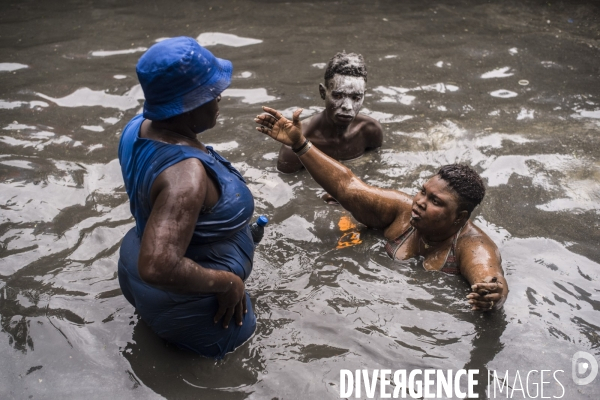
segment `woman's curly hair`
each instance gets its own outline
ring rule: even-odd
[[[478,173],[469,166],[461,164],[451,164],[443,166],[438,170],[437,175],[446,182],[451,189],[458,195],[459,203],[459,211],[466,210],[470,215],[477,205],[479,205],[485,196],[485,187],[483,181]]]

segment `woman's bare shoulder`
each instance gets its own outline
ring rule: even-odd
[[[479,227],[470,221],[468,221],[457,240],[457,249],[460,251],[474,251],[478,252],[483,251],[493,254],[499,255],[498,248],[495,242]]]

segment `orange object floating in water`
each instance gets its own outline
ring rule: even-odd
[[[360,238],[360,232],[352,229],[356,229],[356,225],[349,216],[343,215],[338,222],[338,226],[341,231],[345,232],[339,239],[337,244],[336,249],[339,249],[354,246],[363,242]]]
[[[344,215],[342,216],[341,216],[339,221],[338,224],[339,229],[343,232],[347,231],[351,229],[356,228],[356,224],[354,224],[349,216],[345,215]]]

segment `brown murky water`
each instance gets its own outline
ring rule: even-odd
[[[557,371],[567,399],[598,399],[600,392],[600,377],[587,386],[576,386],[571,377],[571,356],[581,350],[600,358],[600,63],[600,8],[597,2],[512,1],[485,3],[472,0],[446,2],[402,1],[285,2],[273,1],[70,1],[4,1],[0,22],[0,398],[63,398],[274,399],[339,398],[340,369],[472,368],[511,373],[507,384],[514,387],[515,371],[546,370]],[[224,96],[218,126],[201,136],[243,171],[255,195],[257,212],[271,219],[248,286],[259,319],[255,337],[219,363],[182,352],[154,337],[119,291],[116,272],[119,242],[133,224],[116,157],[120,130],[141,108],[143,97],[134,70],[139,55],[159,39],[180,35],[196,37],[218,56],[233,61],[235,78]],[[459,161],[473,165],[486,179],[489,193],[474,218],[500,246],[511,293],[502,313],[483,316],[471,312],[464,298],[469,289],[461,278],[426,272],[416,263],[392,263],[382,250],[382,234],[359,227],[362,244],[338,247],[347,213],[318,199],[322,191],[305,172],[282,176],[274,170],[278,145],[255,132],[252,119],[262,103],[289,112],[299,106],[316,113],[322,105],[317,88],[326,60],[343,49],[364,54],[369,71],[368,92],[363,111],[382,121],[385,131],[383,148],[347,164],[368,183],[411,191],[442,164]],[[560,396],[561,389],[549,375],[545,396]],[[476,391],[486,398],[484,381]]]

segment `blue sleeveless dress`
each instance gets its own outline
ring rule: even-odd
[[[251,273],[254,250],[254,245],[248,224],[254,211],[253,198],[240,173],[225,159],[208,146],[208,154],[196,148],[183,145],[174,145],[138,137],[144,116],[138,115],[131,120],[124,130],[119,144],[119,159],[132,213],[137,224],[125,236],[121,245],[118,266],[118,278],[123,294],[153,331],[165,340],[208,357],[221,358],[251,337],[256,327],[256,320],[249,297],[246,292],[247,313],[240,328],[232,319],[227,329],[222,327],[222,321],[214,325],[213,319],[219,306],[215,296],[209,294],[183,295],[163,290],[143,282],[139,275],[137,265],[142,235],[151,211],[150,191],[157,176],[170,166],[189,158],[198,158],[217,184],[221,195],[218,201],[210,210],[203,210],[198,218],[191,242],[184,255],[204,267],[232,272],[245,281]]]

